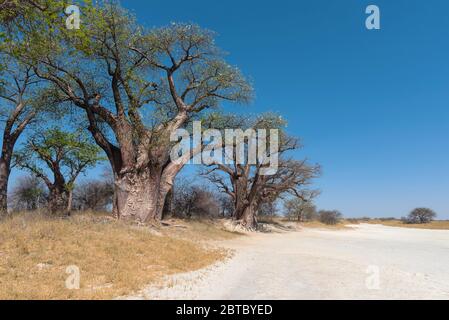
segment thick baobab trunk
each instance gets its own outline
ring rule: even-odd
[[[256,210],[256,206],[254,205],[248,205],[243,212],[239,220],[241,225],[246,228],[250,230],[256,230],[257,228]]]
[[[236,205],[234,213],[234,219],[239,222],[239,224],[246,228],[250,230],[256,230],[257,228],[257,220],[256,216],[257,210],[257,204],[253,203],[248,204],[248,202],[245,198],[245,200],[235,204]]]
[[[234,211],[233,218],[241,225],[245,228],[252,230],[257,230],[257,221],[256,217],[257,207],[255,199],[248,194],[247,189],[247,181],[244,177],[240,177],[240,178],[234,181],[234,190],[235,194],[234,203]]]
[[[63,189],[56,187],[51,187],[48,202],[48,206],[51,214],[60,214],[65,213],[68,205],[68,201],[66,193]]]
[[[167,181],[163,179],[161,173],[152,173],[148,170],[140,173],[127,173],[120,177],[116,177],[115,182],[115,212],[120,219],[131,220],[136,220],[141,222],[154,221],[158,221],[162,219],[164,205],[167,194],[172,187]]]
[[[0,217],[7,214],[7,202],[8,184],[10,172],[10,166],[8,162],[3,158],[0,158]]]
[[[246,183],[247,185],[246,179],[245,181],[243,177],[241,177],[233,181],[234,189],[234,209],[233,218],[236,220],[240,220],[243,216],[244,212],[249,204],[247,200],[248,195],[247,194]]]

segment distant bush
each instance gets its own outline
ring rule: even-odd
[[[100,180],[92,180],[86,181],[75,187],[74,194],[74,199],[73,208],[74,208],[80,211],[92,210],[95,211],[107,211],[112,205],[114,189],[113,181],[106,179]]]
[[[217,217],[224,214],[224,210],[229,211],[231,208],[221,208],[221,205],[229,206],[233,203],[219,198],[216,193],[203,186],[192,185],[186,180],[178,179],[173,188],[173,197],[171,207],[171,215],[178,218],[207,217]]]
[[[358,218],[358,220],[366,222],[368,222],[372,220],[370,217],[365,217],[367,216]]]
[[[396,218],[392,217],[382,217],[384,218],[379,218],[380,221],[392,221],[397,220]]]
[[[284,207],[286,212],[286,217],[290,220],[295,220],[299,222],[303,222],[315,220],[317,214],[315,205],[310,201],[305,201],[299,198],[295,198],[288,200],[284,203]]]
[[[437,215],[434,211],[428,208],[416,208],[406,217],[402,218],[403,223],[410,224],[422,224],[431,222]]]
[[[23,210],[32,211],[40,209],[46,206],[47,202],[48,193],[45,186],[39,178],[31,176],[27,177],[21,177],[18,179],[10,197],[11,203],[9,204],[12,211],[21,211]]]
[[[262,202],[259,208],[257,213],[258,217],[266,217],[271,218],[276,217],[277,213],[276,215],[277,211],[276,202],[272,201],[264,201],[266,202]]]
[[[330,211],[326,210],[322,210],[318,212],[319,221],[325,224],[330,225],[335,225],[339,223],[342,217],[342,215],[339,211],[335,210]]]

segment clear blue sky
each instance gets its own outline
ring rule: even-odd
[[[434,208],[442,218],[449,218],[449,4],[447,0],[376,0],[252,1],[234,0],[218,1],[202,0],[198,1],[128,0],[121,3],[134,10],[140,21],[149,26],[158,26],[174,22],[195,22],[218,33],[217,44],[229,53],[228,60],[253,79],[257,97],[247,112],[272,110],[282,113],[289,122],[289,132],[304,138],[305,148],[300,154],[323,165],[323,176],[316,183],[323,193],[316,203],[322,208],[336,208],[348,216],[402,216],[416,206],[428,206]],[[370,4],[377,4],[381,11],[381,30],[369,31],[365,28],[365,8]]]
[[[339,209],[347,216],[403,216],[416,206],[427,206],[436,210],[440,218],[449,218],[449,2],[445,0],[335,0],[221,1],[201,0],[183,1],[150,0],[128,0],[121,3],[135,12],[140,22],[150,27],[165,25],[171,22],[193,22],[217,32],[217,44],[229,53],[228,61],[240,67],[254,82],[257,97],[247,112],[278,111],[289,121],[289,132],[303,138],[306,148],[297,156],[305,156],[323,165],[323,175],[315,184],[323,191],[317,203],[320,208]],[[379,5],[381,12],[381,31],[370,31],[365,28],[365,8],[370,4]]]

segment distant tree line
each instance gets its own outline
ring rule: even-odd
[[[318,210],[314,204],[311,200],[305,200],[301,198],[294,198],[288,200],[284,202],[285,213],[287,218],[291,220],[299,222],[303,222],[318,221],[328,225],[335,225],[342,221],[343,216],[341,212],[337,210]]]
[[[34,176],[25,176],[18,179],[11,193],[9,206],[11,211],[16,212],[24,211],[45,210],[50,206],[52,199],[47,188],[40,178]],[[106,212],[111,210],[113,193],[113,187],[111,180],[105,179],[83,181],[76,185],[73,191],[72,211],[91,211]]]

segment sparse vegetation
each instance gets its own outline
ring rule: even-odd
[[[0,223],[0,299],[108,299],[127,294],[140,289],[144,286],[160,279],[165,275],[199,269],[225,257],[227,252],[202,246],[197,241],[215,239],[227,239],[237,235],[220,229],[219,224],[196,221],[190,223],[175,221],[172,226],[155,228],[143,227],[118,221],[105,214],[93,213],[78,213],[69,218],[58,219],[33,212],[16,214]],[[65,287],[66,268],[72,265],[79,267],[81,274],[80,290],[70,290]]]
[[[387,226],[396,227],[408,228],[423,229],[445,230],[449,230],[449,221],[447,220],[438,220],[432,221],[428,223],[418,224],[413,224],[405,223],[401,220],[399,219],[383,221],[379,219],[373,219],[367,223],[375,224],[379,224]]]
[[[284,206],[286,211],[286,215],[289,219],[294,220],[301,222],[310,221],[317,219],[317,213],[316,206],[310,201],[306,201],[300,198],[294,198],[285,202]]]
[[[106,211],[112,206],[113,190],[113,182],[106,179],[97,179],[95,180],[91,180],[85,181],[80,184],[75,186],[74,194],[73,210],[84,211],[88,210],[97,211]]]
[[[320,210],[318,213],[319,221],[327,225],[336,225],[340,222],[342,218],[342,214],[339,211],[335,210]]]
[[[171,213],[172,216],[180,218],[205,217],[210,217],[217,218],[222,210],[221,205],[217,194],[207,188],[196,185],[192,185],[183,180],[178,180],[173,189],[173,195]]]
[[[429,223],[434,220],[437,215],[434,211],[428,208],[416,208],[406,217],[402,219],[403,223],[408,224],[424,224]]]
[[[11,209],[12,213],[22,211],[32,211],[40,209],[45,207],[47,202],[48,194],[42,181],[38,178],[34,176],[25,176],[27,177],[22,177],[16,180],[16,184],[12,192],[12,197],[10,197],[10,201],[9,206]]]

